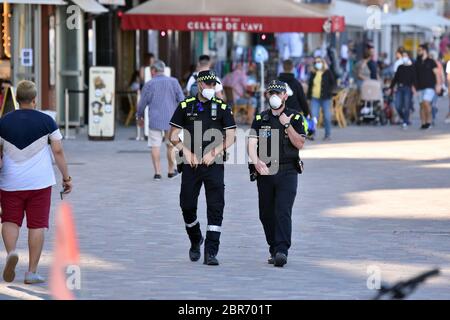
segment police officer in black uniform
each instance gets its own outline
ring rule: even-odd
[[[226,151],[234,142],[236,125],[230,107],[222,101],[215,97],[215,86],[218,81],[214,72],[210,70],[199,72],[197,77],[198,89],[197,96],[187,98],[179,104],[170,122],[171,126],[170,137],[171,142],[180,152],[182,163],[178,167],[182,174],[180,202],[187,233],[191,242],[189,256],[191,261],[198,261],[201,255],[200,248],[204,240],[197,217],[197,208],[198,198],[202,184],[204,183],[207,206],[207,228],[204,252],[204,264],[211,265],[218,265],[219,263],[216,256],[218,252],[224,206],[224,155]],[[182,128],[184,133],[184,142],[178,137]]]
[[[285,104],[288,97],[286,84],[278,80],[274,80],[269,84],[266,95],[269,100],[270,109],[256,115],[249,138],[249,156],[251,160],[250,173],[257,181],[259,204],[259,213],[269,247],[270,257],[268,262],[282,268],[287,262],[288,251],[291,245],[291,237],[292,227],[291,218],[292,210],[297,191],[298,174],[302,172],[303,168],[299,155],[299,150],[303,147],[307,130],[307,123],[301,114],[294,110],[286,109]]]

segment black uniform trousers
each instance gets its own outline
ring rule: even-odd
[[[208,167],[202,164],[195,168],[183,163],[182,179],[180,197],[180,204],[186,226],[186,230],[191,242],[198,242],[202,236],[201,230],[197,218],[197,210],[198,198],[202,184],[204,184],[207,207],[207,218],[208,224],[205,245],[205,252],[215,256],[218,252],[219,248],[221,228],[223,217],[223,212],[225,203],[224,198],[224,164],[213,164]]]
[[[279,252],[283,253],[287,255],[291,245],[292,223],[291,219],[293,206],[297,192],[298,176],[298,172],[294,169],[288,169],[284,170],[279,170],[276,175],[258,176],[257,181],[259,204],[259,210],[260,220],[262,223],[269,248],[270,254],[274,255]]]

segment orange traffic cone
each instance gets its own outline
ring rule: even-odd
[[[65,269],[70,265],[79,265],[79,249],[76,234],[75,226],[72,213],[72,209],[68,203],[63,202],[59,208],[56,220],[56,235],[54,247],[54,256],[50,276],[50,283],[49,281],[51,295],[57,300],[72,300],[76,298],[67,284]]]

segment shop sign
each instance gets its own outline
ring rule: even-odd
[[[188,30],[205,31],[231,31],[254,32],[262,32],[264,27],[263,23],[255,22],[246,22],[241,20],[241,18],[215,17],[210,17],[209,21],[205,21],[193,20],[187,22],[187,26]]]
[[[115,107],[115,69],[112,67],[91,67],[89,70],[89,131],[89,138],[112,139],[114,135]]]
[[[23,48],[21,51],[21,65],[25,67],[32,67],[33,65],[33,49],[31,48]]]

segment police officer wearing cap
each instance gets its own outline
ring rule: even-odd
[[[294,110],[286,109],[285,104],[288,97],[286,84],[278,80],[272,80],[269,85],[266,94],[271,108],[255,116],[249,138],[249,157],[252,163],[251,168],[251,173],[257,181],[259,204],[259,214],[264,230],[270,253],[269,264],[273,264],[277,267],[283,267],[287,262],[288,251],[291,245],[291,234],[292,230],[291,215],[297,191],[298,175],[303,170],[302,163],[299,157],[299,150],[303,148],[305,136],[307,130],[305,120],[301,114]]]
[[[214,72],[209,70],[199,72],[197,77],[198,91],[196,96],[187,98],[179,104],[170,121],[171,126],[170,137],[171,142],[180,152],[182,163],[178,167],[182,172],[182,177],[180,197],[180,203],[186,228],[191,244],[189,255],[191,261],[198,261],[201,256],[200,249],[204,239],[197,216],[197,204],[201,186],[204,185],[207,205],[207,228],[204,252],[204,265],[218,265],[217,255],[219,247],[224,205],[224,155],[227,149],[234,143],[236,125],[230,107],[215,96],[215,86],[218,81]],[[179,138],[179,134],[182,129],[184,134],[184,142]]]

